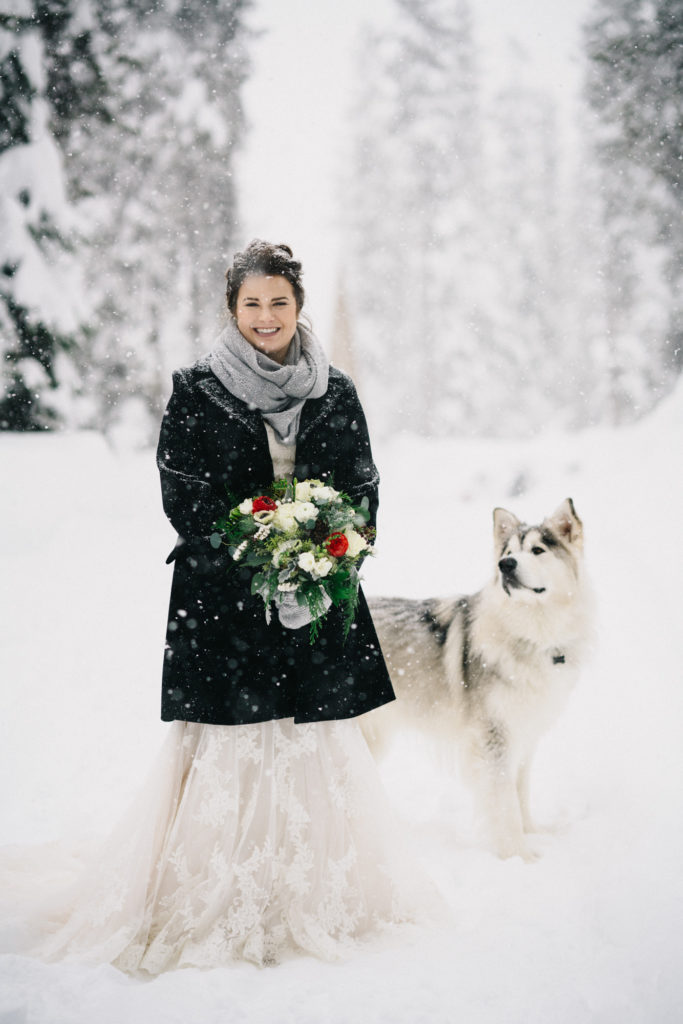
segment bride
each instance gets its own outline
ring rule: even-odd
[[[351,380],[328,363],[316,338],[299,320],[304,298],[300,265],[288,247],[256,240],[236,256],[226,275],[229,321],[209,355],[174,374],[174,389],[163,419],[158,454],[164,508],[179,537],[168,561],[174,562],[162,687],[161,717],[172,725],[146,786],[75,888],[64,896],[34,952],[45,959],[74,958],[152,974],[183,966],[216,967],[242,958],[266,966],[298,951],[333,960],[383,926],[405,919],[410,867],[404,864],[375,766],[354,719],[394,698],[377,638],[362,592],[353,626],[345,641],[341,611],[331,608],[312,647],[305,623],[265,619],[262,599],[250,593],[248,574],[234,567],[228,575],[229,553],[211,545],[212,524],[237,500],[264,492],[274,478],[327,479],[358,503],[367,496],[374,525],[378,482],[363,412]]]

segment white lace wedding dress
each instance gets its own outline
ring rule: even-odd
[[[243,959],[265,966],[297,951],[331,959],[344,955],[362,937],[412,916],[408,893],[414,891],[414,869],[407,861],[373,759],[355,720],[295,724],[289,719],[229,727],[174,721],[148,781],[137,800],[76,883],[47,911],[43,904],[27,934],[38,941],[31,951],[39,957],[113,964],[125,971],[153,974],[184,966],[211,968]],[[276,473],[283,467],[272,444]]]
[[[43,936],[30,952],[44,959],[112,963],[124,971],[156,973],[183,966],[210,968],[245,959],[261,965],[276,963],[292,952],[305,952],[330,960],[346,954],[362,936],[412,916],[407,897],[414,884],[373,761],[355,721],[296,724],[289,720],[230,727],[173,722],[150,777],[135,803],[77,881],[48,911],[41,906],[30,933]]]

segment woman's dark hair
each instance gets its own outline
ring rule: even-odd
[[[259,239],[253,239],[244,251],[238,252],[234,255],[232,266],[226,271],[227,286],[226,291],[227,306],[231,313],[235,313],[239,289],[246,278],[251,275],[282,276],[288,280],[292,286],[297,307],[297,314],[301,311],[305,295],[301,280],[301,263],[294,259],[292,251],[287,245],[269,243]]]

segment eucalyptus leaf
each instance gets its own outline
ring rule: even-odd
[[[253,595],[260,594],[263,589],[266,582],[265,577],[261,574],[258,573],[253,576],[251,583],[251,594]]]
[[[254,551],[250,551],[243,560],[243,564],[250,566],[261,566],[266,564],[270,561],[268,557]]]

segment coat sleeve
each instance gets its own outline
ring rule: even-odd
[[[157,455],[157,462],[161,479],[162,500],[165,513],[180,537],[172,557],[180,553],[192,558],[196,569],[212,570],[225,560],[223,552],[216,553],[209,543],[213,522],[227,511],[226,505],[215,492],[205,477],[207,475],[202,436],[203,416],[192,390],[181,370],[173,373],[173,391],[162,420]]]
[[[366,419],[353,382],[347,377],[347,391],[345,397],[345,407],[347,414],[344,418],[344,427],[340,438],[341,456],[339,468],[335,476],[335,486],[349,494],[354,504],[359,504],[364,496],[369,499],[371,517],[368,525],[375,527],[379,500],[379,474],[373,459]]]

